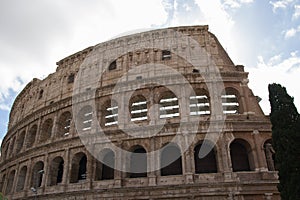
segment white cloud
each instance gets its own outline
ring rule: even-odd
[[[0,110],[9,111],[10,109],[10,107],[9,106],[4,104],[0,104]]]
[[[290,29],[285,32],[285,39],[287,39],[295,36],[297,32],[297,30],[293,28]]]
[[[270,66],[272,66],[279,63],[280,61],[281,63],[282,55],[280,54],[278,55],[276,55],[270,58],[267,65]],[[260,63],[263,63],[263,59],[261,56],[259,60],[262,62]]]
[[[144,28],[150,28],[156,24],[163,24],[166,20],[167,15],[160,0],[142,1],[138,0],[126,1],[107,0],[99,1],[89,0],[84,2],[79,0],[53,1],[49,0],[39,1],[35,1],[35,6],[30,6],[32,2],[25,0],[21,2],[14,0],[1,2],[0,11],[0,25],[1,29],[0,34],[0,78],[1,82],[0,87],[0,109],[5,110],[11,105],[5,105],[11,92],[11,91],[18,92],[33,78],[43,78],[50,73],[54,72],[56,67],[55,63],[59,60],[67,56],[83,49],[89,46],[97,44],[125,31]]]
[[[300,32],[300,26],[296,27],[298,28],[292,28],[283,32],[284,34],[284,38],[287,39],[291,38],[295,36],[296,36],[296,34]]]
[[[295,10],[293,15],[292,18],[294,20],[298,19],[300,16],[300,5],[295,5],[294,8]]]
[[[205,0],[195,0],[196,3],[199,7],[204,16],[204,17],[203,21],[207,24],[209,24],[210,30],[213,33],[217,36],[222,45],[234,59],[235,58],[237,54],[233,47],[234,47],[234,42],[232,36],[232,30],[234,25],[234,21],[232,18],[225,9],[221,2],[218,0],[210,0],[209,2]]]
[[[224,0],[223,2],[223,6],[227,8],[239,8],[244,4],[249,4],[254,2],[254,0]]]
[[[184,7],[186,11],[190,11],[191,9],[191,7],[187,4],[183,4],[183,8]]]
[[[274,56],[266,62],[264,60],[262,56],[258,57],[258,62],[256,68],[246,68],[247,71],[249,71],[249,80],[250,78],[249,86],[254,92],[254,93],[262,98],[260,104],[266,115],[270,113],[270,106],[268,98],[268,84],[274,83],[278,83],[287,88],[289,95],[293,96],[295,105],[299,108],[300,106],[300,92],[298,88],[299,77],[300,71],[300,56],[297,55],[297,52],[291,52],[289,57],[284,59],[279,59],[282,55],[276,55]],[[274,63],[274,58],[280,62]],[[291,68],[293,70],[291,73]]]
[[[272,1],[268,2],[273,6],[273,12],[275,13],[277,9],[284,9],[288,6],[292,4],[294,1],[295,0],[280,0],[278,1],[274,1],[276,2]]]
[[[255,1],[253,0],[240,0],[241,3],[253,3]]]
[[[299,51],[294,51],[289,54],[293,57],[297,56],[298,52]]]
[[[225,0],[223,4],[225,7],[235,8],[239,8],[241,6],[238,2],[237,0]]]

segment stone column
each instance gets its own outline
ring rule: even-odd
[[[62,181],[62,183],[64,187],[64,191],[66,191],[68,183],[69,183],[69,177],[70,179],[69,175],[71,171],[71,167],[70,154],[70,150],[68,149],[66,149],[64,155],[64,169],[63,169],[64,171]]]
[[[126,102],[126,103],[124,102],[128,100],[125,97],[125,92],[122,93],[124,94],[120,93],[118,94],[120,98],[119,100],[118,98],[118,123],[119,129],[124,129],[128,123],[128,116],[125,116],[125,109],[129,109],[128,108],[128,107],[126,108],[126,105],[130,102]]]
[[[222,137],[219,138],[219,141],[220,153],[218,153],[218,157],[222,156],[221,157],[220,160],[222,160],[222,164],[224,177],[225,181],[231,181],[233,177],[232,176],[232,171],[230,153],[230,148],[229,144],[233,137],[232,133],[224,133]]]
[[[155,140],[152,136],[152,138],[150,138],[150,149],[149,151],[151,152],[150,155],[148,151],[148,155],[149,155],[147,158],[148,168],[149,174],[148,172],[149,186],[156,186],[157,184],[157,178],[155,169],[157,169],[157,166],[156,157],[159,157],[159,153],[155,154]]]
[[[27,134],[28,136],[29,126],[27,125],[24,131],[25,131],[24,141],[22,146],[20,150],[20,152],[24,152],[22,151],[26,149],[27,141],[27,136],[26,138]]]
[[[44,170],[43,174],[40,174],[43,176],[42,181],[41,188],[43,188],[43,191],[45,187],[48,179],[49,174],[49,170],[48,170],[50,166],[48,165],[50,165],[49,162],[50,164],[49,159],[49,155],[50,154],[46,153],[44,159],[44,165],[43,170]]]
[[[193,175],[195,170],[194,167],[195,166],[194,161],[194,156],[193,147],[191,146],[189,146],[185,153],[184,151],[183,158],[181,159],[183,159],[185,164],[183,169],[185,177],[185,182],[186,184],[190,184],[194,183],[194,179]]]
[[[187,122],[189,119],[190,110],[189,105],[189,95],[191,94],[186,94],[186,88],[190,86],[182,85],[181,84],[180,91],[181,95],[178,99],[179,106],[181,106],[179,110],[181,121],[182,122]]]
[[[267,167],[264,165],[264,161],[263,158],[265,157],[264,154],[262,147],[261,148],[260,143],[259,136],[260,138],[259,132],[258,130],[254,130],[251,135],[252,135],[254,143],[255,143],[255,153],[253,153],[254,158],[255,170],[258,171],[267,171]]]
[[[43,120],[42,121],[41,116],[38,120],[36,134],[35,138],[35,142],[33,144],[31,148],[35,147],[39,142],[39,136],[41,135],[40,131],[41,133],[41,129]]]
[[[122,159],[122,155],[121,151],[116,151],[115,154],[116,154],[115,157],[115,167],[116,165],[114,172],[114,187],[117,188],[121,188],[122,186],[122,177],[123,179],[122,174],[123,172],[120,170],[118,169],[123,169],[122,163],[123,165]],[[122,148],[122,144],[121,143],[118,145],[116,145],[120,147],[118,148]]]
[[[28,169],[27,167],[27,172],[24,186],[24,190],[28,189],[28,187],[30,192],[31,192],[30,188],[32,187],[31,183],[32,175],[33,171],[32,173],[33,163],[32,158],[30,158],[29,163],[31,163],[27,165]],[[5,191],[4,189],[3,191]]]
[[[51,142],[54,141],[55,137],[57,137],[57,130],[58,124],[57,126],[58,121],[57,123],[58,117],[58,112],[56,112],[54,117],[53,120],[53,124],[51,132],[51,140],[50,138]]]
[[[18,182],[19,172],[20,170],[19,169],[20,163],[18,163],[15,170],[15,174],[14,181],[12,187],[12,191],[11,189],[12,194],[14,194],[16,190],[17,180]]]
[[[243,79],[241,85],[241,91],[240,95],[241,101],[243,108],[244,113],[247,112],[251,111],[249,109],[249,102],[248,87],[247,85],[249,81],[248,79]],[[246,95],[246,99],[245,97]]]

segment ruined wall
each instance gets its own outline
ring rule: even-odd
[[[279,199],[276,187],[277,181],[277,173],[269,170],[265,153],[265,144],[271,140],[271,126],[269,120],[263,113],[254,95],[248,86],[248,75],[243,66],[235,66],[215,36],[208,31],[208,26],[192,26],[155,30],[126,36],[96,45],[74,54],[58,62],[56,71],[43,80],[33,79],[16,98],[10,114],[9,128],[2,144],[0,171],[0,188],[10,199],[34,199],[35,193],[29,188],[36,187],[39,198],[46,199],[121,199],[269,199]],[[97,79],[96,88],[87,88],[81,93],[94,93],[96,109],[92,112],[82,109],[83,114],[93,113],[81,129],[97,133],[96,125],[99,121],[101,127],[111,142],[125,150],[132,151],[138,147],[150,152],[160,149],[178,134],[181,141],[190,140],[191,126],[197,126],[197,130],[189,148],[185,152],[181,152],[181,173],[174,175],[164,176],[160,170],[148,172],[144,177],[132,178],[125,172],[113,170],[113,178],[104,180],[101,173],[103,168],[83,145],[79,137],[74,118],[78,116],[81,110],[73,114],[72,103],[73,88],[78,76],[93,76]],[[209,125],[219,118],[211,114],[212,96],[203,76],[192,63],[187,61],[190,55],[189,46],[194,44],[189,40],[195,40],[205,52],[200,59],[211,60],[218,69],[223,81],[225,93],[234,97],[227,109],[232,109],[234,113],[227,113],[222,134],[214,148],[216,171],[208,173],[198,173],[195,149],[205,138]],[[168,86],[173,88],[184,96],[173,103],[179,106],[181,112],[175,113],[173,117],[167,117],[165,125],[155,137],[135,138],[126,135],[122,130],[130,130],[139,133],[129,126],[130,118],[121,115],[125,109],[132,109],[132,103],[139,102],[144,105],[147,112],[136,118],[135,124],[142,127],[150,124],[149,130],[159,126],[164,122],[158,109],[150,109],[164,98],[172,98]],[[186,92],[186,83],[176,82],[177,78],[175,74],[165,74],[163,69],[144,71],[140,71],[136,67],[148,63],[162,64],[168,66],[182,74],[195,91],[200,92],[195,95],[207,100],[207,106],[194,114],[190,111],[192,102],[190,98],[192,94]],[[128,104],[117,105],[118,120],[108,117],[107,109],[112,107],[110,102],[117,82],[125,76],[123,88],[128,94],[137,84],[154,77],[160,84],[147,85],[135,91]],[[88,74],[92,66],[84,65],[87,59],[92,59],[95,52],[104,52],[117,51],[121,49],[125,52],[113,60],[103,59],[101,65],[105,67],[103,73]],[[236,170],[233,148],[244,148],[249,166],[243,170]],[[169,42],[163,45],[166,49],[158,49],[155,41],[166,42],[172,40],[180,40],[182,35],[188,36],[187,46]],[[114,151],[115,165],[130,168],[129,159]],[[86,172],[81,180],[77,177],[76,170],[82,158],[86,158]],[[162,160],[158,157],[148,157],[147,162],[150,167],[160,166]],[[140,45],[133,51],[127,51],[132,45]],[[105,146],[100,138],[95,145]],[[136,69],[133,74],[125,75],[130,69]],[[195,125],[194,120],[197,116],[201,120]],[[202,67],[210,73],[209,65]],[[64,172],[58,180],[59,169]],[[223,93],[213,94],[221,97]]]

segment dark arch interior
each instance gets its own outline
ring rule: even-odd
[[[41,161],[40,161],[36,163],[33,168],[32,175],[32,182],[31,186],[34,187],[40,187],[42,183],[44,171],[44,163]]]
[[[250,167],[248,155],[246,147],[242,144],[236,141],[235,141],[231,143],[230,148],[230,152],[232,164],[232,167],[234,172],[241,171],[250,171]]]
[[[77,153],[72,160],[72,165],[70,177],[70,183],[76,183],[81,180],[85,180],[86,179],[87,171],[87,156],[83,153]]]
[[[147,157],[146,150],[142,147],[137,147],[133,152],[133,154],[131,154],[130,163],[130,172],[129,176],[130,178],[147,177]]]
[[[107,180],[114,179],[114,168],[111,166],[114,166],[115,162],[115,157],[113,151],[108,151],[110,152],[106,153],[103,159],[102,170],[102,177],[101,175],[102,179],[103,180]]]
[[[209,144],[201,143],[194,148],[194,153],[195,169],[195,173],[216,173],[217,171],[217,166],[215,154],[213,147]],[[200,159],[199,154],[201,147],[203,147],[205,151],[205,149],[210,149],[209,153],[203,158],[201,158]]]
[[[161,153],[161,176],[175,175],[179,175],[182,174],[182,161],[180,149],[176,146],[168,146],[164,147]]]

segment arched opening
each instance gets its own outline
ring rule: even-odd
[[[62,182],[64,170],[64,162],[63,158],[59,156],[59,157],[54,158],[51,163],[50,167],[49,180],[50,182],[51,183],[47,184],[51,186],[56,185]]]
[[[45,121],[44,122],[42,126],[42,129],[40,131],[40,138],[39,142],[44,142],[51,138],[53,124],[53,120],[52,119],[48,119]]]
[[[76,74],[72,73],[68,76],[68,83],[73,83],[75,79],[75,75]]]
[[[102,117],[101,121],[102,126],[106,127],[108,126],[117,125],[118,123],[118,105],[116,101],[112,100],[109,100],[104,103],[103,110],[101,107]]]
[[[65,137],[69,135],[70,133],[70,127],[72,118],[71,113],[67,111],[67,112],[62,113],[60,117],[59,116],[58,124],[57,122],[58,128],[57,133],[59,137]]]
[[[161,176],[175,175],[179,175],[182,174],[182,161],[181,152],[178,146],[174,144],[169,144],[162,148],[160,159],[161,167]]]
[[[9,144],[10,143],[6,143],[4,146],[3,142],[1,146],[1,150],[2,152],[1,157],[3,157],[3,160],[7,159]]]
[[[24,188],[26,178],[27,172],[27,167],[25,166],[23,166],[20,171],[19,173],[18,180],[16,188],[17,193],[18,191],[22,191]]]
[[[15,141],[15,137],[14,136],[9,146],[9,157],[12,157],[14,154]]]
[[[16,153],[22,152],[21,151],[22,149],[24,144],[25,136],[25,131],[22,131],[18,137],[16,147]]]
[[[38,99],[41,99],[43,96],[44,90],[42,88],[39,92],[39,96]]]
[[[6,188],[5,194],[10,194],[14,191],[12,191],[13,187],[12,189],[13,185],[15,176],[15,170],[11,171],[8,177],[7,187]]]
[[[248,153],[248,150],[250,147],[250,146],[246,141],[238,139],[235,139],[230,145],[230,151],[232,166],[232,168],[234,172],[243,171],[250,171],[250,165]],[[247,150],[247,146],[248,148]]]
[[[86,180],[87,174],[87,157],[84,153],[80,152],[75,155],[72,161],[72,166],[71,170],[70,183],[76,183],[83,180]]]
[[[10,142],[8,141],[4,147],[4,155],[3,153],[4,159],[8,159],[9,155],[9,148]]]
[[[206,91],[203,89],[197,89],[194,95],[190,96],[190,115],[194,116],[205,115],[209,115],[210,113],[210,102],[207,91]]]
[[[161,119],[166,118],[172,118],[180,116],[179,111],[179,106],[178,99],[176,95],[170,91],[166,92],[165,93],[162,98],[161,98],[159,102],[160,108],[160,117]]]
[[[239,99],[239,96],[238,91],[232,88],[226,88],[221,97],[222,101],[222,106],[224,115],[225,114],[237,114],[242,113],[241,110]]]
[[[37,125],[33,125],[29,130],[26,140],[26,147],[28,148],[32,147],[35,142],[36,135],[37,131]]]
[[[92,124],[93,113],[92,108],[91,106],[85,106],[79,111],[77,120],[79,120],[77,124],[78,125],[78,129],[84,131],[86,131],[91,130]]]
[[[0,191],[2,192],[4,188],[3,186],[4,186],[6,178],[6,174],[5,173],[2,177],[0,184]]]
[[[196,173],[216,173],[217,171],[217,165],[215,153],[214,149],[214,145],[210,142],[203,142],[195,146],[194,151],[195,172]],[[207,153],[209,150],[209,153],[204,157],[200,155],[199,156],[200,150],[201,148],[204,153]]]
[[[105,152],[101,152],[104,154],[103,159],[103,163],[99,161],[97,161],[96,166],[96,180],[109,180],[114,179],[114,173],[115,159],[115,155],[113,151],[109,150],[105,150]]]
[[[147,154],[146,150],[142,147],[140,146],[136,146],[133,151],[130,158],[130,171],[129,176],[130,178],[147,177]]]
[[[40,161],[36,163],[33,168],[32,173],[31,186],[35,188],[40,187],[41,187],[43,178],[44,170],[44,163],[41,161]]]
[[[275,151],[272,146],[272,140],[270,139],[268,140],[264,143],[264,148],[265,154],[267,165],[269,171],[276,171],[277,167],[276,169],[275,158]]]
[[[139,121],[143,121],[148,119],[147,115],[148,113],[147,105],[147,101],[145,97],[141,95],[139,95],[132,97],[132,99],[130,101],[130,109],[131,121],[137,122]]]
[[[114,70],[117,68],[117,64],[116,60],[115,60],[111,62],[108,68],[109,71]]]

